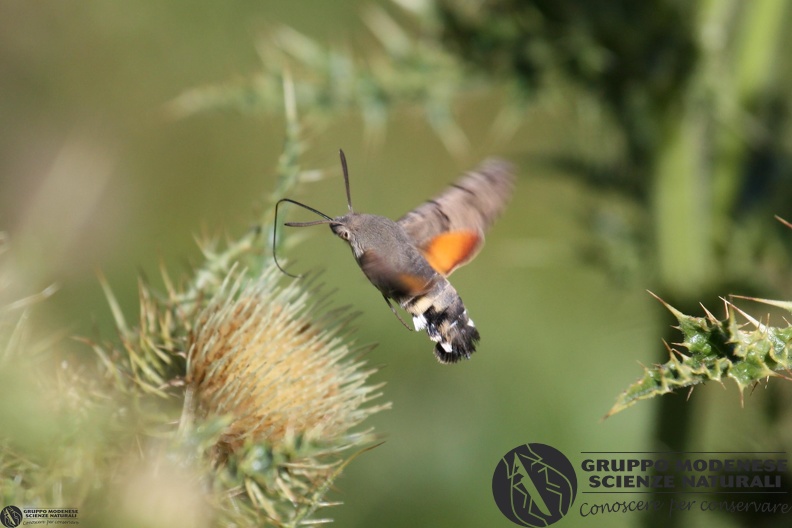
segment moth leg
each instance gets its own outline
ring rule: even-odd
[[[414,329],[409,326],[405,323],[391,303],[387,296],[383,295],[383,298],[388,305],[391,310],[404,327],[406,328],[410,331],[414,331]]]

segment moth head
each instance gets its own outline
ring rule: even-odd
[[[398,236],[396,233],[401,230],[393,221],[385,217],[369,214],[352,213],[332,220],[329,224],[334,234],[349,244],[356,258],[360,258],[366,251],[373,250],[380,252],[384,251],[389,245],[385,242],[394,240]]]
[[[344,223],[338,222],[334,222],[329,224],[331,229],[335,235],[344,240],[351,243],[353,236],[352,230]]]
[[[365,251],[366,241],[366,230],[363,215],[353,213],[337,218],[329,223],[330,227],[334,234],[349,244],[352,249],[354,254],[358,257]]]

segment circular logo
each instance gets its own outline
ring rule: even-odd
[[[23,513],[17,506],[9,505],[0,510],[0,522],[4,527],[11,528],[19,526],[23,519]]]
[[[496,466],[492,482],[492,489],[495,502],[503,515],[519,526],[534,527],[545,527],[557,522],[567,514],[575,499],[577,488],[577,480],[573,465],[565,455],[551,446],[538,443],[519,445],[507,453]]]

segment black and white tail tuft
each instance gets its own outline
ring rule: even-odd
[[[480,336],[472,320],[468,317],[467,312],[460,298],[458,296],[455,301],[439,312],[434,306],[430,306],[423,314],[414,317],[414,323],[417,330],[425,329],[430,339],[436,343],[434,353],[439,362],[444,364],[455,363],[462,359],[470,359],[471,355],[475,350],[476,344],[479,340]]]

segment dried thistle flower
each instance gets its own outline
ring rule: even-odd
[[[276,286],[276,271],[270,269],[257,279],[229,278],[201,315],[190,342],[188,358],[187,381],[200,413],[206,416],[230,414],[234,419],[221,441],[231,453],[247,440],[278,443],[291,434],[302,436],[307,440],[336,439],[361,422],[372,410],[362,406],[377,395],[373,393],[378,387],[364,384],[372,370],[360,370],[363,363],[350,358],[352,350],[339,338],[351,316],[334,312],[324,315],[327,320],[336,319],[336,328],[324,328],[317,319],[308,317],[306,312],[322,309],[303,285],[293,284],[281,289]]]
[[[311,281],[296,281],[284,287],[277,286],[278,272],[273,266],[256,279],[233,271],[200,316],[189,341],[186,383],[192,402],[187,410],[197,421],[226,418],[227,424],[213,450],[215,461],[226,469],[230,484],[244,485],[256,505],[265,509],[272,520],[282,524],[302,514],[300,508],[279,508],[273,496],[286,496],[291,503],[302,504],[311,510],[319,505],[314,494],[336,475],[341,464],[340,451],[371,441],[371,434],[350,432],[369,415],[385,407],[367,405],[378,396],[379,385],[366,384],[371,372],[357,356],[366,349],[354,351],[343,338],[353,315],[341,310],[327,310],[320,288]]]

